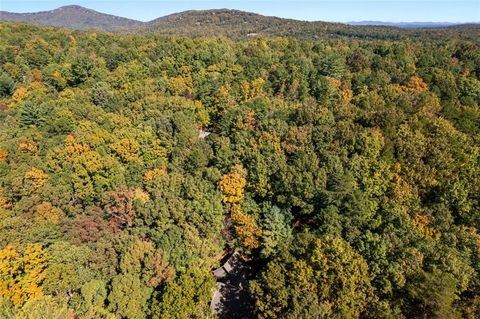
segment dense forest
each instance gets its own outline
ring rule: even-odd
[[[254,318],[480,318],[480,41],[462,31],[414,31],[400,40],[348,38],[339,35],[309,40],[277,37],[236,40],[220,37],[164,36],[151,32],[142,35],[73,31],[0,22],[0,317],[5,319],[72,318],[84,319],[235,318],[211,312],[210,303],[217,282],[212,273],[230,253],[237,252],[253,268],[248,280]]]

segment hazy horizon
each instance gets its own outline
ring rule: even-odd
[[[407,1],[387,0],[365,1],[346,0],[332,1],[328,0],[306,1],[269,1],[265,0],[235,1],[221,1],[217,0],[203,1],[163,1],[159,0],[127,1],[116,1],[108,0],[94,1],[90,0],[73,2],[56,0],[52,1],[37,0],[23,1],[2,0],[0,4],[0,11],[24,13],[52,10],[67,5],[77,5],[105,13],[146,22],[165,15],[190,10],[227,9],[234,9],[266,15],[300,20],[340,22],[344,23],[357,22],[426,23],[478,23],[480,19],[480,1],[471,1],[467,0],[453,1],[413,0]]]

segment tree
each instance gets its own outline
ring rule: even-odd
[[[432,272],[423,272],[420,274],[420,278],[410,285],[408,290],[411,296],[420,303],[412,306],[416,309],[410,313],[416,314],[415,318],[460,318],[460,314],[455,308],[454,303],[458,298],[455,293],[456,291],[456,280],[451,274],[443,272],[436,268],[434,268]]]
[[[82,302],[80,310],[81,313],[84,313],[86,318],[98,316],[99,317],[107,313],[105,309],[105,302],[107,298],[107,292],[104,281],[94,279],[82,285],[81,290]]]
[[[43,295],[43,290],[41,286],[46,274],[45,270],[48,262],[48,256],[46,252],[40,244],[27,244],[23,251],[16,247],[12,246],[8,246],[0,250],[0,297],[9,299],[16,307],[20,307],[27,302]]]
[[[10,300],[7,299],[2,297],[1,299],[0,297],[0,312],[4,317],[6,319],[14,319],[15,317],[15,309],[13,305]]]
[[[20,309],[14,319],[67,319],[72,317],[72,311],[68,309],[66,304],[56,299],[51,296],[43,296],[29,301]]]
[[[260,318],[294,318],[300,316],[342,318],[359,318],[361,314],[365,313],[372,294],[367,264],[364,259],[353,250],[349,244],[339,237],[324,237],[320,239],[315,239],[309,234],[304,234],[297,238],[299,242],[292,255],[287,254],[270,261],[267,267],[253,283],[251,289],[257,298],[257,304]]]
[[[50,110],[46,104],[36,105],[33,102],[27,101],[22,103],[19,107],[19,121],[23,127],[29,127],[33,126],[40,127],[44,125],[47,122],[48,114]]]
[[[246,185],[246,178],[245,180],[246,170],[240,165],[232,167],[232,172],[223,176],[222,177],[219,182],[219,187],[223,195],[223,201],[226,203],[230,203],[230,216],[235,226],[234,227],[237,238],[241,246],[250,250],[260,247],[259,238],[261,235],[261,231],[256,224],[255,218],[243,212],[239,203],[241,202],[244,196],[244,188]]]
[[[412,76],[409,80],[407,84],[407,88],[409,91],[416,92],[423,92],[427,90],[428,90],[427,84],[419,77],[417,76]]]
[[[91,93],[91,99],[92,103],[103,108],[107,111],[113,112],[117,110],[120,106],[119,104],[120,102],[118,98],[112,90],[108,83],[102,82],[97,82],[93,87]]]
[[[130,227],[133,225],[134,219],[137,213],[134,206],[135,192],[132,190],[124,188],[121,188],[115,191],[106,192],[103,197],[103,205],[110,223],[114,230],[120,229],[126,227]]]
[[[112,144],[112,148],[119,157],[123,160],[127,162],[132,161],[136,161],[139,159],[138,154],[140,147],[140,146],[136,140],[131,138],[123,138],[116,142],[117,143]]]
[[[143,284],[137,274],[133,273],[129,273],[125,274],[121,274],[114,277],[111,284],[111,291],[108,297],[109,305],[109,310],[115,313],[119,316],[134,319],[142,319],[146,318],[147,302],[151,295],[153,289],[148,287]]]
[[[44,81],[50,85],[58,91],[60,91],[66,88],[68,81],[70,77],[69,71],[66,67],[59,65],[53,64],[49,64],[44,71]]]
[[[59,296],[66,296],[70,295],[74,292],[79,291],[83,284],[93,279],[93,273],[88,264],[92,252],[85,246],[77,246],[61,241],[57,241],[48,248],[48,254],[49,258],[48,265],[45,272],[45,277],[42,286],[46,293]]]
[[[47,181],[49,176],[46,174],[40,169],[38,169],[34,167],[33,166],[30,170],[25,173],[24,178],[24,182],[26,187],[32,187],[35,189],[41,188],[46,182]]]
[[[15,83],[13,79],[7,74],[2,72],[2,74],[0,76],[0,96],[4,97],[5,96],[10,96],[13,92],[15,88]]]
[[[219,187],[221,191],[224,195],[223,201],[227,203],[238,203],[243,199],[244,195],[244,188],[246,185],[246,180],[244,176],[244,171],[242,167],[234,167],[231,173],[224,175],[219,182]]]
[[[123,273],[139,274],[141,276],[142,282],[146,286],[155,288],[160,285],[164,281],[170,279],[174,273],[173,268],[168,263],[166,259],[159,250],[156,250],[152,242],[148,241],[144,241],[136,240],[129,248],[120,261],[120,268]]]
[[[263,208],[263,217],[261,222],[262,236],[262,248],[261,253],[263,257],[267,257],[274,256],[281,251],[288,248],[292,239],[292,229],[290,225],[291,216],[288,211],[282,210],[278,207],[269,203],[266,203]]]
[[[210,273],[196,268],[192,268],[185,273],[180,275],[177,279],[168,283],[161,300],[159,309],[153,312],[153,318],[157,319],[188,318],[204,318],[210,315],[209,301],[211,297],[211,293],[214,286],[214,280]]]
[[[260,243],[259,239],[262,234],[262,230],[258,227],[255,220],[252,216],[242,212],[240,205],[236,204],[232,204],[230,211],[232,220],[234,224],[235,233],[240,244],[242,246],[250,250],[260,247]]]
[[[92,76],[95,68],[94,64],[91,57],[89,57],[85,54],[80,54],[75,57],[72,63],[71,68],[72,78],[71,85],[79,85],[85,82],[88,78]]]

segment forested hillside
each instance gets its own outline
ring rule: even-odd
[[[126,35],[50,29],[0,22],[0,318],[96,318],[214,318],[209,305],[216,285],[212,272],[227,255],[237,250],[252,267],[249,289],[255,318],[474,318],[480,317],[480,42],[456,31],[435,31],[435,36],[418,31],[402,40],[260,38],[238,41],[218,37],[202,38],[167,37],[156,34]]]

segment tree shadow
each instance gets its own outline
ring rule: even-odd
[[[248,283],[248,279],[251,274],[251,269],[241,257],[237,254],[232,256],[224,266],[227,272],[226,276],[218,280],[218,284],[219,288],[217,298],[217,302],[215,306],[215,312],[223,319],[248,319],[254,317],[254,300],[249,292]]]

